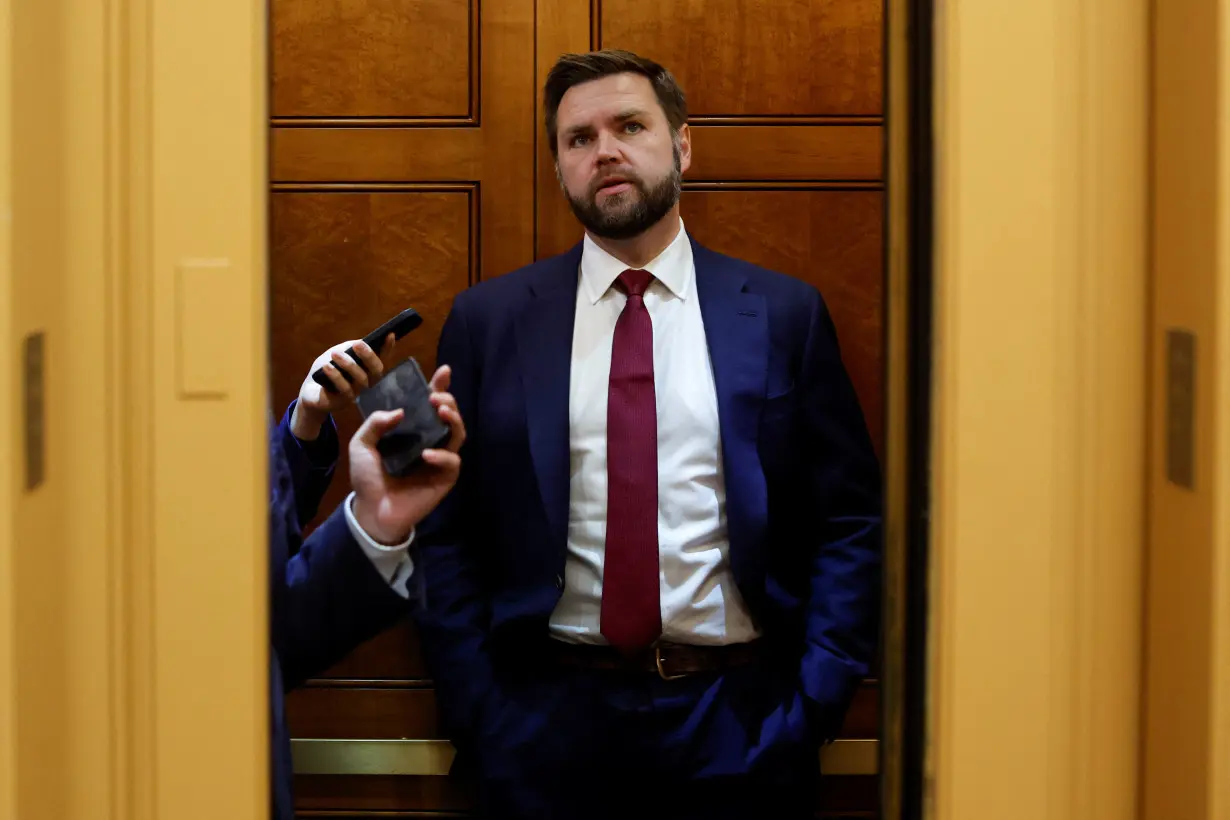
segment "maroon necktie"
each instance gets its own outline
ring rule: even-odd
[[[609,381],[607,427],[608,506],[601,611],[601,632],[611,645],[627,654],[651,645],[661,633],[659,583],[657,425],[654,378],[652,321],[642,298],[652,278],[647,271],[626,270],[618,280],[629,298],[615,325]]]

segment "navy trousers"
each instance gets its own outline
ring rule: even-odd
[[[810,727],[792,675],[751,665],[669,681],[653,675],[558,666],[547,663],[507,676],[484,704],[476,753],[483,815],[494,820],[617,820],[663,817],[678,820],[746,820],[765,817],[787,820],[813,818],[817,791],[819,739]]]

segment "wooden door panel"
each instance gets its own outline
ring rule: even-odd
[[[416,811],[448,813],[449,820],[462,820],[475,805],[473,784],[460,777],[365,775],[327,775],[295,778],[296,812],[299,817],[344,817],[350,812],[356,817],[372,818],[364,812],[381,812],[380,817],[390,817],[384,812],[407,812],[407,814],[391,814],[392,818],[425,816],[411,813]]]
[[[314,685],[327,685],[332,681],[378,681],[415,683],[427,681],[429,677],[420,653],[417,632],[408,618],[403,622],[366,642],[325,673]]]
[[[464,820],[475,807],[475,785],[460,777],[405,777],[381,775],[358,776],[343,775],[306,778],[296,777],[297,813],[300,818],[325,817],[335,820],[346,818],[369,820],[375,815],[386,819],[436,816],[437,811],[451,820]],[[828,820],[869,820],[878,816],[874,807],[878,801],[878,777],[839,775],[822,778],[817,790],[816,817]],[[772,795],[765,795],[765,819],[772,820]]]
[[[478,85],[478,0],[346,0],[342,2],[304,2],[300,0],[272,0],[272,113],[275,118],[373,118],[474,120]]]
[[[533,261],[534,146],[534,0],[485,0],[481,6],[448,0],[362,0],[372,18],[362,24],[382,32],[362,47],[347,48],[346,39],[327,27],[304,24],[337,14],[338,7],[352,8],[359,0],[280,0],[274,4],[271,21],[274,82],[286,88],[285,114],[276,108],[271,139],[271,179],[275,183],[405,184],[451,182],[471,184],[477,193],[478,276],[495,275]],[[435,47],[465,55],[466,106],[449,115],[432,100],[442,66],[431,56]],[[297,103],[294,88],[305,84],[359,97],[324,112],[316,102]],[[302,29],[322,32],[313,46],[279,47],[278,38]],[[355,91],[342,77],[361,76],[364,92]],[[415,48],[418,38],[432,41],[431,48]]]
[[[480,175],[482,139],[479,131],[395,127],[342,129],[321,127],[282,128],[274,132],[271,159],[274,178],[286,182],[396,182],[408,179],[447,182],[470,180]],[[686,181],[754,181],[777,180],[880,181],[882,177],[882,129],[875,124],[840,124],[817,128],[782,125],[697,125],[692,128],[694,156]],[[559,225],[540,226],[539,258],[569,244],[551,241],[551,235],[580,236],[580,228],[572,218],[558,186],[548,150],[539,169],[540,208],[551,208],[557,216]]]
[[[384,739],[437,739],[442,737],[436,716],[435,693],[426,682],[397,682],[353,681],[351,685],[311,686],[292,692],[288,697],[287,706],[292,722],[303,737],[334,739],[351,738]],[[842,739],[875,739],[879,705],[879,687],[870,684],[857,693],[838,736]]]
[[[685,191],[681,209],[689,233],[711,249],[811,282],[824,294],[841,342],[843,358],[855,386],[877,449],[881,449],[883,404],[882,387],[882,191],[872,190],[830,190],[802,187],[783,189],[696,189]]]
[[[618,0],[271,0],[272,109],[271,114],[273,395],[280,409],[292,398],[312,359],[327,346],[362,333],[407,305],[419,309],[426,322],[401,348],[431,369],[438,332],[454,295],[469,284],[567,249],[582,236],[555,179],[541,124],[541,83],[558,54],[601,46],[626,46],[664,61],[683,82],[690,103],[695,158],[685,181],[683,212],[690,232],[710,247],[813,282],[826,294],[877,447],[881,437],[881,236],[882,162],[880,5],[874,0],[703,0],[686,4]],[[296,738],[439,739],[433,692],[413,628],[405,622],[371,640],[288,699],[289,721]],[[473,785],[454,775],[332,775],[298,776],[297,797],[302,817],[453,812],[462,817],[473,807]],[[840,775],[825,777],[817,808],[824,817],[874,816],[877,777]],[[841,734],[846,740],[875,738],[878,724],[878,688],[870,681],[858,695]],[[348,472],[343,462],[322,511],[327,513],[347,492]],[[344,440],[357,428],[358,413],[346,411],[337,418]]]
[[[693,145],[692,165],[685,178],[688,182],[709,181],[765,181],[770,180],[821,181],[879,181],[882,177],[881,127],[874,125],[831,124],[820,127],[806,127],[802,125],[704,124],[698,122],[692,127]]]
[[[331,739],[359,738],[376,739],[440,739],[441,735],[437,719],[435,693],[429,688],[354,687],[308,687],[291,693],[287,701],[288,715],[303,737]]]
[[[356,182],[394,183],[412,180],[423,182],[466,182],[480,179],[482,175],[483,134],[481,130],[472,128],[380,127],[356,127],[346,128],[316,126],[274,128],[271,141],[271,173],[273,179],[286,183]]]
[[[708,2],[666,3],[637,0],[596,0],[594,30],[598,48],[625,48],[655,60],[668,67],[685,90],[692,117],[735,117],[766,116],[788,118],[837,115],[878,115],[881,111],[882,17],[880,0],[844,0],[835,3],[810,0],[712,0]]]
[[[272,264],[275,273],[270,293],[273,346],[273,394],[277,411],[292,402],[314,358],[332,344],[362,335],[405,307],[414,306],[424,317],[424,327],[399,342],[400,355],[413,355],[429,374],[434,367],[435,337],[453,295],[468,286],[475,276],[471,227],[475,220],[474,186],[458,186],[446,189],[406,186],[401,190],[302,190],[276,186],[271,198]],[[337,474],[320,507],[325,516],[349,493],[347,448],[343,446]],[[348,442],[362,420],[356,409],[350,408],[334,415],[342,443]]]

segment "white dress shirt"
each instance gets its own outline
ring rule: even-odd
[[[408,551],[414,537],[413,529],[405,542],[391,546],[382,545],[370,537],[357,522],[352,509],[355,494],[352,490],[345,500],[344,505],[345,518],[352,535],[374,567],[395,592],[403,598],[409,599],[408,583],[414,568]]]
[[[696,287],[692,248],[682,224],[672,244],[643,268],[655,276],[643,298],[652,321],[659,481],[658,514],[660,597],[664,640],[688,644],[715,645],[750,641],[759,635],[730,572],[719,420],[713,375]],[[607,511],[607,403],[614,327],[628,297],[612,285],[627,267],[585,236],[578,287],[571,365],[570,402],[570,501],[567,552],[563,593],[549,623],[552,635],[567,642],[606,643],[599,630]]]

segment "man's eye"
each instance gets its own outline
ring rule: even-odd
[[[574,136],[571,141],[571,145],[574,147],[578,147],[582,145],[586,142],[588,138],[583,136]]]
[[[641,124],[634,122],[630,122],[625,125],[625,130],[629,133],[636,133],[644,129]]]

